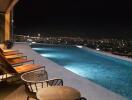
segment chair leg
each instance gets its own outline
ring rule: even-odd
[[[41,100],[37,98],[37,95],[35,98],[37,100]]]
[[[41,99],[38,99],[36,96],[34,99],[39,100]],[[27,100],[29,100],[30,96],[29,97],[28,95]]]
[[[27,100],[29,100],[30,97],[28,95]]]

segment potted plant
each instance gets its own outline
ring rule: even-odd
[[[11,40],[7,40],[4,42],[6,49],[9,49],[13,47],[13,42]]]

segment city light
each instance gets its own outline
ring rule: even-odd
[[[15,36],[16,42],[30,42],[31,44],[34,43],[38,43],[53,44],[70,45],[74,45],[79,48],[83,48],[83,46],[85,46],[96,50],[103,51],[117,55],[128,57],[132,58],[132,52],[131,50],[132,46],[132,42],[131,40],[127,40],[113,39],[114,38],[110,39],[105,38],[101,39],[92,39],[88,38],[74,37],[56,37],[46,36],[42,36],[38,38],[41,34],[36,34],[38,35],[31,35],[33,36],[25,35],[19,35]]]

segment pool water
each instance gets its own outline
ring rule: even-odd
[[[67,69],[81,76],[98,84],[99,84],[104,87],[129,99],[132,100],[132,62],[130,62],[123,60],[107,56],[97,53],[93,52],[93,51],[80,48],[79,48],[75,46],[71,46],[53,45],[32,45],[32,48],[43,56],[57,63]]]

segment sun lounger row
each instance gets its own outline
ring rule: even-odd
[[[9,74],[13,75],[16,74],[20,74],[30,71],[41,68],[45,67],[37,64],[34,64],[34,60],[28,59],[26,59],[28,58],[22,55],[18,55],[21,54],[23,54],[18,52],[19,51],[10,50],[6,50],[6,52],[1,49],[0,48],[1,53],[0,51],[0,68],[3,72],[1,73],[5,74]],[[8,53],[8,56],[7,58],[7,55],[6,57],[4,53]],[[10,55],[10,58],[8,58],[9,57]]]

